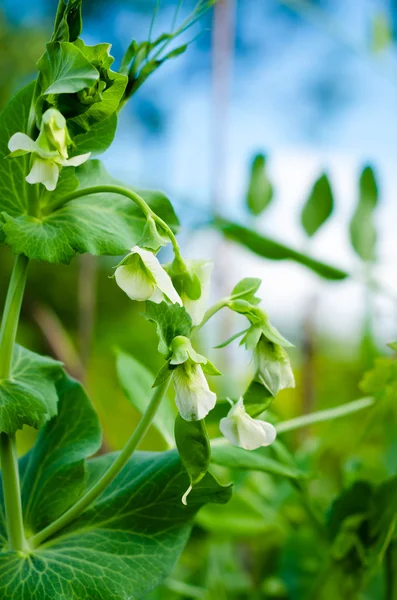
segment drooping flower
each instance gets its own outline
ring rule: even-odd
[[[31,184],[42,183],[48,191],[54,191],[57,185],[61,168],[71,166],[76,167],[87,161],[90,157],[91,153],[84,154],[68,159],[68,146],[71,142],[68,134],[65,117],[56,109],[48,109],[43,115],[39,137],[35,141],[23,132],[16,133],[9,139],[8,146],[10,153],[9,158],[22,156],[28,154],[32,154],[32,164],[30,172],[26,177],[26,181]]]
[[[283,347],[270,341],[262,334],[254,350],[254,359],[256,371],[255,379],[267,388],[274,397],[279,391],[286,388],[295,388],[295,381],[289,358],[287,353]]]
[[[227,416],[220,421],[220,429],[223,435],[234,445],[247,450],[253,450],[263,446],[267,446],[273,443],[276,437],[276,430],[272,424],[253,418],[246,412],[242,397],[238,402],[233,405]]]
[[[190,340],[183,336],[178,336],[172,341],[170,364],[173,368],[173,377],[174,387],[176,394],[176,403],[180,414],[183,419],[187,421],[195,421],[203,419],[214,407],[216,403],[216,394],[210,390],[204,371],[209,374],[214,375],[220,375],[220,373],[216,368],[207,358],[196,352],[193,348]]]
[[[207,415],[214,407],[216,403],[216,394],[210,390],[209,386],[203,371],[202,365],[189,359],[176,367],[173,373],[173,381],[176,394],[175,400],[180,414],[183,419],[187,421],[195,421],[204,419]]]
[[[175,289],[169,276],[163,268],[154,254],[148,250],[135,246],[128,255],[124,258],[116,269],[115,274],[116,281],[119,286],[132,300],[143,301],[151,300],[153,302],[159,303],[165,300],[182,305],[182,301]]]

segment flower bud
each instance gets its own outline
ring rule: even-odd
[[[255,379],[267,388],[274,397],[279,391],[286,388],[291,388],[295,387],[295,382],[294,377],[287,352],[281,346],[270,341],[262,334],[254,350],[254,359],[256,371]]]
[[[253,450],[263,446],[267,446],[273,443],[276,437],[276,430],[272,424],[253,418],[248,414],[247,415],[242,398],[237,403],[233,405],[227,416],[220,421],[220,429],[223,435],[234,445],[247,450]]]
[[[68,146],[71,142],[68,132],[65,118],[58,110],[51,108],[46,111],[42,116],[41,129],[40,134],[37,140],[37,144],[45,150],[57,151],[62,158],[67,159],[68,157]]]

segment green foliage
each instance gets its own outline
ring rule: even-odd
[[[35,354],[19,346],[15,346],[13,357],[10,378],[0,380],[0,431],[11,435],[26,424],[36,428],[41,427],[44,423],[57,414],[57,405],[58,399],[55,386],[57,380],[62,376],[62,364],[52,359]]]
[[[257,216],[263,212],[270,203],[273,197],[273,188],[268,178],[266,171],[266,159],[263,154],[259,154],[254,157],[251,168],[251,175],[246,200],[248,208],[253,215]]]
[[[117,368],[118,376],[124,392],[126,396],[133,406],[143,415],[153,390],[153,384],[154,376],[148,369],[132,356],[118,349],[117,354]],[[169,447],[174,446],[174,434],[173,436],[175,412],[169,399],[166,396],[162,401],[160,406],[153,420],[152,424],[164,439]]]
[[[374,171],[369,165],[363,169],[360,177],[359,186],[359,196],[358,203],[350,223],[350,238],[352,246],[359,257],[366,262],[373,262],[375,259],[376,235],[376,230],[374,222],[374,212],[378,203],[378,187]]]
[[[52,36],[51,41],[62,42],[73,42],[78,38],[82,30],[82,0],[59,0],[54,26],[54,30]]]
[[[190,530],[192,517],[204,502],[226,502],[230,496],[230,489],[219,486],[208,474],[190,495],[188,508],[183,506],[180,499],[187,486],[188,481],[176,452],[166,453],[138,453],[96,502],[68,527],[48,542],[27,554],[3,551],[0,555],[0,596],[24,600],[70,600],[84,597],[88,590],[92,598],[104,599],[142,597],[157,585],[170,571],[185,543]],[[85,485],[91,486],[104,472],[116,457],[108,455],[84,463],[84,459],[98,448],[100,439],[98,421],[87,397],[78,384],[65,380],[59,388],[61,398],[59,417],[49,423],[41,433],[30,455],[21,461],[23,488],[24,511],[31,531],[35,532],[52,516],[57,516],[79,495]],[[4,542],[5,525],[2,519],[0,530]]]
[[[331,215],[333,210],[333,205],[334,203],[332,190],[329,179],[326,174],[322,174],[316,181],[306,202],[303,208],[301,216],[302,225],[308,236],[312,237]]]
[[[271,260],[291,260],[308,268],[324,278],[330,280],[342,280],[348,277],[348,273],[317,260],[311,257],[268,238],[254,231],[235,223],[223,219],[217,218],[214,225],[228,238],[246,247],[258,255]]]
[[[190,485],[193,487],[201,481],[207,472],[210,464],[211,450],[210,443],[204,419],[197,421],[187,421],[178,414],[175,421],[175,439],[178,451],[182,462],[190,478]]]
[[[260,298],[256,297],[255,295],[262,283],[262,280],[257,278],[243,278],[233,289],[231,295],[231,300],[241,299],[246,301],[253,305],[256,305],[260,303]]]
[[[169,304],[162,302],[158,304],[153,302],[147,302],[145,317],[156,325],[157,334],[159,339],[159,344],[158,349],[167,359],[172,351],[172,341],[178,336],[189,337],[192,326],[191,318],[184,307],[177,304]]]
[[[381,400],[390,401],[395,401],[397,397],[397,362],[392,359],[381,358],[376,360],[375,364],[375,368],[369,371],[365,374],[360,386],[364,393],[375,397]]]
[[[57,383],[57,391],[59,398],[59,408],[57,418],[51,420],[40,432],[34,448],[21,459],[21,483],[25,526],[32,532],[39,531],[66,511],[84,492],[86,481],[86,470],[85,459],[96,453],[101,446],[101,430],[97,416],[82,386],[69,378],[65,377]]]

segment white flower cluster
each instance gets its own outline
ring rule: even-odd
[[[201,292],[198,298],[193,300],[183,291],[179,294],[169,273],[173,271],[169,265],[162,266],[153,252],[136,245],[115,270],[115,281],[131,299],[138,301],[149,300],[156,303],[166,301],[184,306],[191,317],[194,325],[200,325],[207,308],[211,273],[213,266],[211,261],[186,261],[188,272],[199,279]],[[205,374],[220,374],[210,362],[194,350],[189,339],[182,336],[174,338],[169,364],[172,374],[176,397],[176,403],[181,417],[187,421],[203,420],[216,404],[216,394],[210,390]],[[294,379],[288,356],[282,347],[268,339],[262,329],[254,325],[243,341],[253,352],[256,371],[255,380],[268,389],[272,395],[276,395],[279,390],[294,386]],[[227,416],[220,421],[220,430],[232,444],[250,450],[269,445],[275,440],[276,432],[274,426],[261,420],[252,418],[246,411],[243,400],[242,398],[232,406]]]

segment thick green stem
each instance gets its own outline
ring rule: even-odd
[[[4,433],[0,433],[0,450],[3,488],[4,500],[7,523],[8,545],[8,550],[21,551],[27,550],[27,546],[23,524],[21,496],[17,454],[15,436],[10,436]]]
[[[152,210],[145,200],[138,194],[130,189],[115,185],[99,185],[97,186],[92,186],[74,191],[68,195],[61,198],[55,203],[48,206],[47,210],[52,212],[70,201],[90,195],[100,193],[111,193],[121,195],[128,198],[139,206],[146,218],[151,217],[163,228],[165,229],[170,240],[176,257],[182,259],[179,246],[175,236],[168,224]]]
[[[169,384],[169,379],[155,389],[152,398],[137,427],[124,448],[112,464],[100,479],[73,506],[54,522],[32,537],[29,541],[29,547],[33,549],[37,547],[47,539],[52,536],[75,520],[83,511],[97,499],[112,482],[122,470],[141,441],[148,430],[151,424]]]
[[[22,551],[26,550],[26,543],[23,522],[18,465],[15,436],[9,436],[5,433],[0,434],[0,457],[2,473],[2,481],[6,514],[8,541],[9,550]],[[21,306],[27,277],[28,260],[24,255],[19,255],[16,260],[10,282],[5,305],[0,333],[0,379],[8,379],[10,375],[13,351],[18,325]]]

